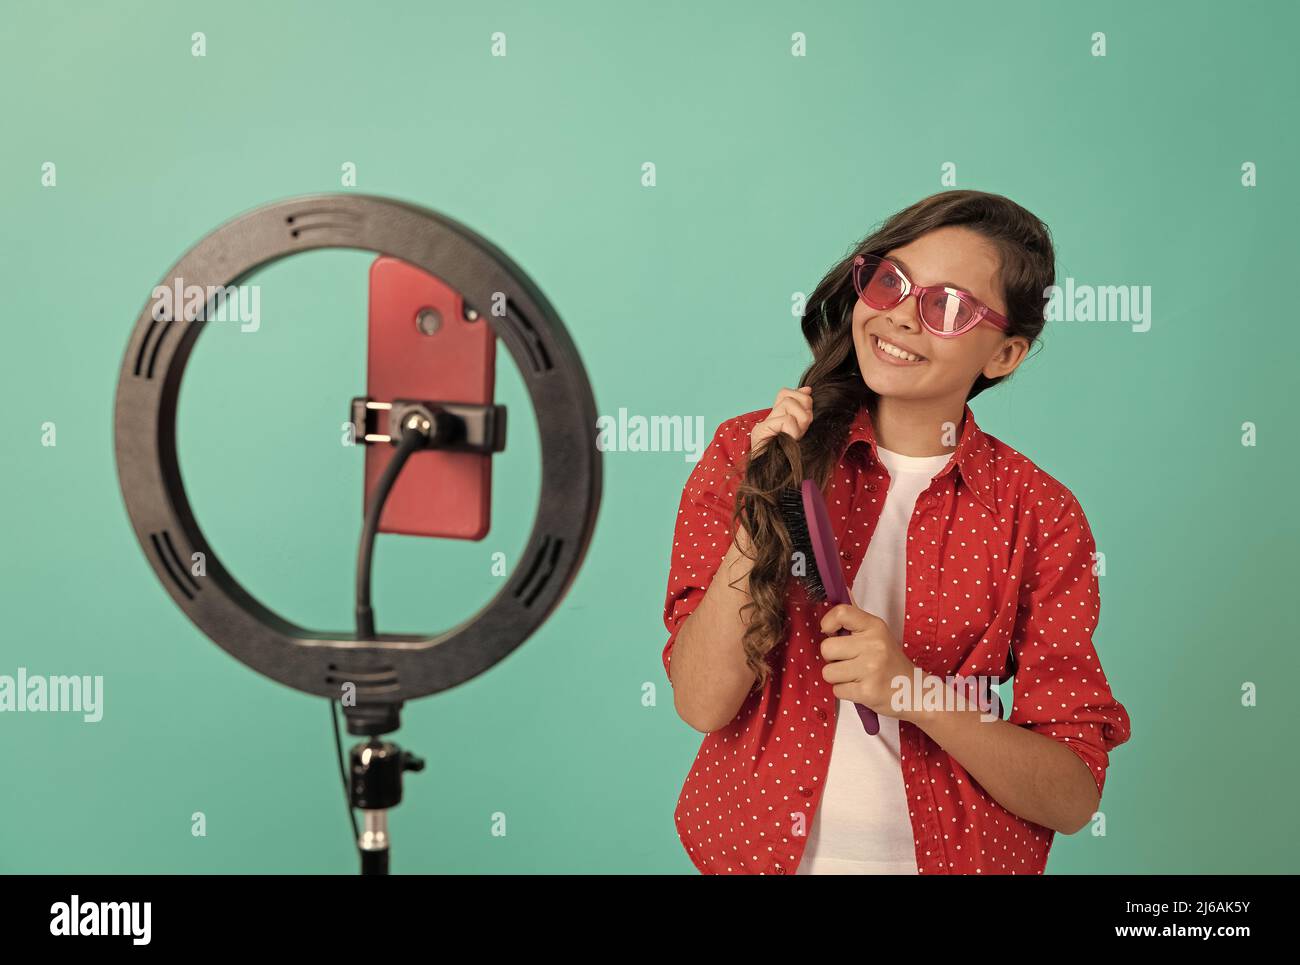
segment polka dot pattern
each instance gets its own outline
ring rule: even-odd
[[[958,444],[950,461],[918,498],[908,532],[906,607],[902,645],[911,660],[928,673],[1007,676],[1015,666],[1014,701],[1009,721],[1063,742],[1088,766],[1101,792],[1111,749],[1130,739],[1129,713],[1112,695],[1091,639],[1099,618],[1099,586],[1093,567],[1094,539],[1081,507],[1069,490],[1014,449],[980,430],[966,405]],[[750,694],[731,723],[705,736],[678,798],[674,819],[680,840],[699,871],[716,874],[795,874],[824,785],[836,721],[834,693],[822,676],[820,619],[829,604],[811,601],[796,581],[786,599],[790,634],[770,654],[773,672],[765,689]],[[1006,811],[917,726],[900,721],[901,763],[920,874],[1042,874],[1055,832]],[[730,515],[753,427],[771,412],[769,407],[722,422],[684,487],[675,529],[664,614],[669,635],[662,662],[671,682],[671,654],[680,626],[701,601],[732,540]],[[890,484],[878,455],[869,412],[858,413],[825,494],[847,575],[858,572]]]

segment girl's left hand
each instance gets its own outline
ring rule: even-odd
[[[826,662],[822,672],[824,679],[834,685],[833,690],[836,697],[865,705],[878,713],[906,720],[914,708],[909,706],[901,710],[893,702],[894,693],[901,688],[904,697],[912,691],[915,665],[907,656],[884,620],[853,605],[841,604],[833,607],[822,618],[820,626],[823,633],[834,634],[843,627],[852,631],[844,636],[829,636],[822,641],[819,651]]]

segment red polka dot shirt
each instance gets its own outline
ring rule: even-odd
[[[1130,738],[1129,713],[1112,695],[1091,638],[1100,613],[1094,539],[1079,502],[1070,491],[1020,453],[979,429],[967,405],[954,456],[918,498],[908,532],[903,650],[921,670],[939,675],[1014,675],[1011,722],[1058,740],[1075,752],[1089,768],[1102,792],[1110,751]],[[674,817],[678,835],[694,865],[705,874],[795,874],[828,772],[838,701],[822,674],[820,621],[830,604],[811,601],[796,580],[787,597],[788,637],[768,654],[774,672],[763,690],[752,691],[731,723],[705,736],[679,796]],[[1008,811],[987,794],[952,757],[915,725],[900,720],[901,763],[919,873],[1041,874],[1055,833]],[[670,680],[673,644],[685,619],[700,603],[733,538],[730,516],[754,426],[770,413],[770,407],[730,419],[721,424],[684,486],[675,530],[664,615],[670,636],[661,656]],[[869,411],[861,408],[825,492],[848,583],[858,571],[888,491],[889,476],[877,456]]]

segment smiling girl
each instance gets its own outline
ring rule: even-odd
[[[1048,291],[1054,282],[1054,251],[1047,227],[1004,196],[950,190],[927,198],[893,216],[829,271],[809,297],[802,327],[814,358],[794,389],[781,389],[772,406],[723,421],[682,491],[663,618],[671,635],[662,653],[679,716],[706,735],[677,799],[677,832],[695,866],[705,873],[1042,873],[1055,832],[1074,833],[1087,825],[1099,806],[1110,752],[1131,735],[1127,711],[1112,695],[1091,639],[1100,614],[1094,538],[1074,493],[1023,455],[977,427],[968,401],[1013,374],[1043,330]],[[824,493],[855,606],[815,603],[792,573],[798,565],[779,507],[781,491],[814,478]],[[1013,677],[1014,702],[1008,718],[956,701],[922,700],[921,693],[957,693],[973,678],[982,691]],[[854,703],[879,714],[879,734],[866,733]]]

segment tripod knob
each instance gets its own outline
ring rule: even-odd
[[[417,772],[422,771],[425,766],[425,760],[408,751],[403,751],[402,769]]]

